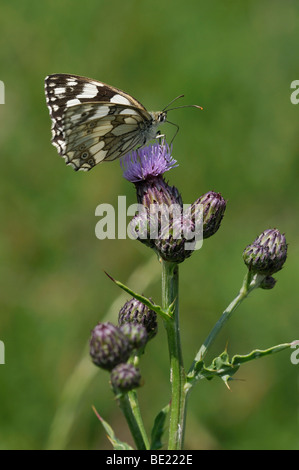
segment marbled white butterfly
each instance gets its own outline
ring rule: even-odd
[[[67,165],[71,165],[76,170],[89,170],[97,164],[103,161],[110,161],[119,158],[139,146],[143,146],[149,141],[157,137],[157,129],[159,125],[166,121],[167,113],[166,109],[169,105],[162,111],[154,112],[148,112],[141,103],[131,96],[119,89],[98,81],[84,77],[66,74],[55,74],[45,77],[45,89],[46,99],[52,121],[52,144],[57,148],[58,152],[65,160]]]

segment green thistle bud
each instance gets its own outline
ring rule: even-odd
[[[100,323],[91,331],[90,348],[90,355],[95,365],[107,370],[112,370],[116,365],[127,361],[131,353],[131,347],[128,339],[120,330],[120,329],[111,323],[108,322],[104,323]]]
[[[249,270],[255,273],[264,274],[269,276],[282,269],[287,257],[287,245],[285,236],[276,229],[267,229],[260,236],[256,238],[254,242],[246,247],[243,253],[243,259]]]
[[[156,334],[158,330],[157,318],[157,314],[142,303],[134,298],[130,299],[132,300],[127,301],[121,309],[119,313],[118,320],[118,325],[120,326],[126,323],[140,324],[145,327],[148,335],[148,339],[152,339]]]
[[[141,377],[139,369],[135,368],[132,364],[125,363],[121,363],[114,368],[111,373],[110,380],[111,378],[111,384],[115,392],[115,393],[119,392],[127,392],[141,385]]]
[[[133,350],[134,349],[140,349],[145,346],[146,343],[148,339],[148,335],[146,329],[143,325],[136,323],[123,323],[119,328],[122,332],[128,339]]]
[[[264,278],[260,285],[260,288],[268,290],[273,288],[275,285],[277,281],[272,276],[268,276]]]
[[[191,213],[194,218],[196,211],[196,205],[203,205],[203,239],[208,238],[213,235],[217,232],[220,226],[226,207],[226,200],[222,197],[220,193],[210,191],[200,197],[192,204],[191,209]]]

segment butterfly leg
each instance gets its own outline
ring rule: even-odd
[[[171,144],[172,144],[175,138],[179,131],[179,126],[176,124],[167,120],[166,122],[170,124],[175,126],[177,128],[175,133],[170,143]]]

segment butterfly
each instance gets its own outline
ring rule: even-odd
[[[167,114],[166,109],[174,100],[162,111],[148,112],[142,104],[130,95],[119,89],[101,82],[81,76],[66,74],[53,74],[45,77],[45,91],[46,99],[52,121],[52,144],[57,148],[58,152],[65,160],[67,165],[71,165],[76,170],[89,170],[99,163],[114,160],[121,157],[137,147],[144,146],[149,141],[157,137],[159,125],[166,122]]]

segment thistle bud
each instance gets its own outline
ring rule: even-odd
[[[134,349],[139,349],[143,347],[146,343],[148,339],[148,335],[146,330],[144,326],[140,324],[136,323],[123,323],[119,328],[122,332],[128,339],[133,350]]]
[[[137,194],[137,199],[138,203],[143,205],[150,210],[152,205],[157,204],[161,206],[164,204],[168,206],[175,204],[182,206],[182,199],[180,194],[178,190],[175,186],[171,186],[166,182],[162,176],[158,176],[158,177],[135,183]]]
[[[259,287],[266,290],[272,289],[275,285],[277,281],[271,276],[266,276],[261,283]]]
[[[141,381],[141,377],[139,369],[135,368],[132,364],[125,363],[121,363],[114,368],[111,373],[110,380],[111,378],[111,384],[113,388],[116,393],[119,391],[123,392],[127,392],[131,390],[140,386]]]
[[[282,269],[282,267],[286,260],[287,256],[287,245],[285,236],[276,229],[267,229],[260,236],[256,238],[254,242],[246,247],[243,253],[243,259],[249,270],[255,273],[264,274],[269,276]]]
[[[121,309],[119,313],[118,320],[118,325],[120,326],[126,323],[140,324],[145,327],[148,335],[148,339],[152,339],[156,334],[158,329],[157,320],[157,314],[142,303],[134,298],[130,299],[132,300],[127,301]]]
[[[155,243],[156,249],[162,259],[170,262],[181,263],[193,253],[193,249],[186,249],[187,244],[190,238],[189,233],[194,234],[194,223],[180,214],[179,218],[174,219],[167,225],[163,227],[160,234]]]
[[[192,204],[191,209],[191,215],[195,218],[196,208],[197,205],[202,205],[203,215],[203,239],[208,238],[213,235],[217,232],[220,226],[226,207],[226,200],[222,197],[220,193],[210,191],[200,197]]]
[[[151,248],[155,248],[155,239],[151,237],[151,227],[153,227],[155,222],[149,211],[145,210],[138,214],[131,220],[130,224],[130,228],[133,236],[138,240],[144,244]]]
[[[128,338],[122,333],[118,327],[109,322],[104,323],[100,323],[92,330],[90,342],[90,355],[95,365],[107,370],[112,370],[116,365],[127,361],[131,353],[131,347]]]

